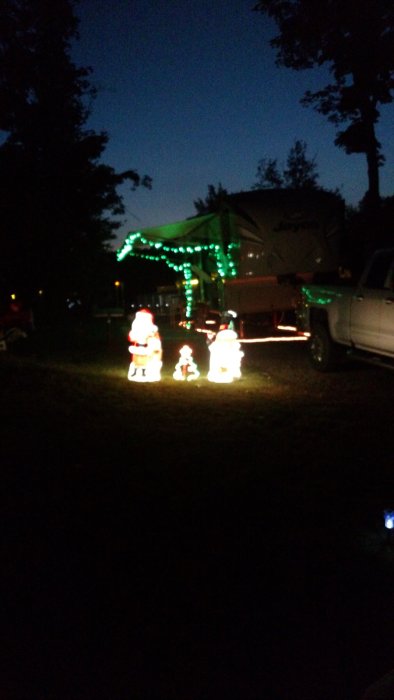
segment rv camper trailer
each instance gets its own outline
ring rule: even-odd
[[[265,319],[274,324],[283,317],[294,312],[298,302],[300,285],[336,271],[340,264],[340,249],[343,230],[344,206],[342,199],[333,193],[317,190],[266,189],[250,191],[229,195],[220,210],[171,224],[144,229],[130,233],[117,253],[119,262],[129,255],[166,262],[179,276],[184,297],[185,318],[192,319],[197,308],[220,313],[232,308],[244,326],[256,319]]]

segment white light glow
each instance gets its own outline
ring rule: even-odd
[[[193,359],[192,350],[188,345],[184,345],[180,350],[180,356],[175,368],[173,375],[173,379],[180,381],[191,381],[197,379],[200,375],[199,371],[196,364]]]
[[[231,383],[235,379],[241,379],[241,362],[244,354],[240,349],[240,345],[237,334],[234,330],[227,328],[217,333],[215,339],[209,346],[210,356],[210,360],[209,371],[207,377],[209,381],[216,383]]]
[[[384,518],[385,528],[390,530],[394,528],[394,512],[392,511],[386,511],[384,514]]]
[[[153,314],[146,309],[136,312],[128,337],[130,342],[129,351],[131,355],[131,362],[129,367],[128,376],[129,381],[140,382],[155,382],[160,381],[161,377],[162,359],[162,348],[161,341],[157,326],[153,322]]]
[[[240,339],[240,343],[256,343],[279,342],[287,342],[304,341],[308,340],[309,334],[305,334],[291,337],[287,336],[271,337],[256,338],[246,339]]]

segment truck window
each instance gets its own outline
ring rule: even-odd
[[[386,288],[386,285],[393,258],[392,252],[382,251],[373,258],[370,268],[365,279],[364,286],[371,289],[382,289]]]
[[[385,285],[385,289],[387,289],[391,291],[394,291],[394,261],[392,261],[386,280]]]

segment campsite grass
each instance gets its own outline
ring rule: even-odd
[[[7,648],[1,679],[2,698],[166,698],[279,698],[283,700],[359,700],[363,688],[392,667],[394,546],[382,526],[383,509],[394,503],[392,459],[392,402],[394,374],[363,366],[321,376],[308,369],[304,347],[246,346],[242,380],[229,386],[211,385],[206,379],[208,352],[203,336],[169,328],[163,330],[164,365],[162,382],[153,385],[128,383],[127,323],[97,321],[55,329],[39,329],[29,341],[0,356],[2,439],[3,599]],[[187,384],[174,382],[172,375],[181,343],[192,343],[202,378]]]

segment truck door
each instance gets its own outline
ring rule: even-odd
[[[388,294],[386,285],[393,258],[392,251],[380,251],[375,254],[352,299],[350,324],[351,330],[351,339],[356,347],[371,351],[382,351],[382,342],[381,333],[383,316],[391,305],[384,302]]]
[[[388,276],[385,285],[385,289],[382,301],[381,316],[381,326],[380,331],[381,341],[381,352],[389,353],[394,356],[394,254]]]

